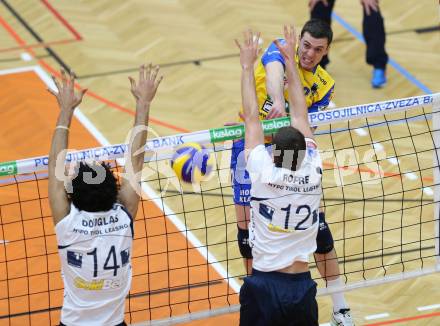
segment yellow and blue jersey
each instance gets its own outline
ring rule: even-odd
[[[301,68],[297,54],[296,59],[299,75],[304,88],[304,94],[306,98],[306,104],[310,112],[315,112],[327,108],[333,96],[335,83],[332,77],[319,65],[312,71],[308,71]],[[276,61],[280,62],[285,67],[285,61],[275,43],[271,43],[264,53],[259,61],[255,71],[256,90],[259,108],[259,115],[261,120],[265,119],[272,106],[272,99],[268,96],[266,88],[266,76],[265,67],[268,63]],[[288,94],[286,84],[286,77],[284,77],[285,88],[284,89],[284,96],[286,104],[286,112],[289,112]],[[283,39],[278,40],[283,43]]]
[[[298,67],[299,75],[304,88],[304,93],[306,98],[306,102],[309,112],[314,112],[327,108],[333,96],[334,88],[334,81],[330,75],[319,65],[312,71],[307,71],[301,68],[298,64],[299,60],[297,55],[296,60]],[[231,157],[232,182],[234,194],[233,199],[235,204],[243,206],[249,206],[250,198],[251,183],[248,172],[246,170],[246,162],[243,155],[244,145],[244,139],[233,142]],[[266,90],[266,78],[265,67],[269,62],[278,61],[285,67],[285,61],[276,45],[273,42],[266,50],[259,61],[255,71],[256,90],[259,108],[259,115],[261,120],[265,119],[271,108],[273,103]],[[283,81],[285,85],[284,92],[284,96],[286,104],[286,112],[289,112],[288,93],[286,87],[286,76]],[[284,43],[283,38],[279,42]]]

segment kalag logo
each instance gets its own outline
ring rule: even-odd
[[[231,128],[227,128],[215,129],[211,130],[211,138],[215,141],[220,141],[234,139],[242,137],[243,133],[243,127],[241,126],[236,126],[238,127]]]
[[[6,162],[1,164],[0,165],[0,175],[11,175],[16,173],[17,172],[16,167],[16,163],[14,162]]]

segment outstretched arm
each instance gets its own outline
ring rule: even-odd
[[[144,147],[146,143],[150,105],[155,96],[158,87],[163,77],[156,78],[160,67],[156,66],[153,68],[150,63],[146,68],[143,64],[139,69],[139,80],[137,84],[133,78],[129,77],[131,85],[131,91],[136,101],[136,112],[134,126],[131,132],[128,151],[129,155],[126,159],[124,170],[124,177],[121,182],[121,187],[118,200],[126,208],[133,218],[135,218],[141,193],[139,185],[141,178],[141,172],[144,161],[144,156],[145,152]]]
[[[289,100],[292,107],[290,114],[291,121],[291,125],[299,130],[306,138],[314,138],[310,125],[308,117],[308,112],[304,95],[303,88],[298,72],[297,65],[295,61],[295,51],[297,38],[294,27],[291,24],[290,28],[284,25],[284,35],[286,43],[282,44],[278,41],[275,41],[285,60],[286,66],[286,72],[288,83]]]
[[[284,86],[284,59],[275,43],[272,42],[261,57],[261,61],[265,70],[266,90],[267,94],[271,99],[273,103],[271,109],[265,119],[271,119],[287,115],[285,111]]]
[[[247,158],[248,152],[258,145],[264,143],[264,137],[262,128],[258,113],[258,104],[256,92],[254,70],[254,64],[257,59],[259,51],[258,44],[260,33],[253,33],[250,29],[244,33],[243,44],[236,40],[235,41],[240,50],[240,62],[242,67],[241,82],[242,104],[244,112],[243,111],[243,116],[245,124],[245,147],[247,151],[246,156]]]
[[[73,71],[67,76],[64,70],[61,70],[61,84],[53,75],[52,77],[57,88],[58,92],[48,89],[49,92],[55,97],[60,108],[60,113],[58,117],[57,124],[53,136],[49,156],[48,172],[49,176],[48,188],[49,202],[51,208],[54,224],[56,224],[70,212],[70,205],[65,188],[64,180],[60,175],[64,176],[66,154],[66,150],[68,145],[68,137],[69,129],[75,108],[80,104],[84,95],[87,90],[83,89],[78,93],[74,93],[74,85],[75,81]],[[56,170],[60,171],[57,177]],[[57,162],[62,165],[57,167]]]
[[[265,64],[266,76],[266,87],[267,93],[271,98],[273,102],[271,109],[265,119],[271,119],[280,117],[286,115],[285,109],[284,88],[284,68],[282,63],[278,61],[273,61]]]

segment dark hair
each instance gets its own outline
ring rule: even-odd
[[[325,21],[320,19],[314,18],[306,22],[301,31],[301,38],[303,37],[304,33],[308,32],[313,38],[321,39],[322,38],[326,38],[328,42],[328,45],[330,45],[332,41],[333,37],[333,33],[330,25]]]
[[[281,152],[275,152],[274,158],[274,162],[275,166],[281,168],[281,167],[289,169],[295,172],[303,160],[306,147],[305,139],[302,133],[298,130],[291,126],[280,128],[273,138],[272,143],[276,147],[273,149]],[[294,155],[290,155],[291,152]],[[290,163],[290,158],[292,160]]]
[[[106,211],[110,210],[113,206],[117,199],[118,189],[117,181],[111,170],[109,165],[104,162],[90,165],[86,163],[80,162],[76,168],[78,173],[76,177],[72,180],[72,193],[70,197],[74,206],[80,210],[91,212]],[[98,171],[100,173],[105,172],[105,177],[102,181],[102,176],[98,176]]]

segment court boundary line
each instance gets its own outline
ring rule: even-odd
[[[15,18],[22,26],[24,28],[30,33],[33,38],[39,42],[44,42],[43,38],[36,32],[20,14],[14,7],[9,4],[7,0],[1,0],[1,3],[4,5],[11,15],[15,17]],[[69,72],[70,68],[52,48],[48,47],[43,47],[55,61],[66,70]],[[24,45],[27,43],[23,41]],[[9,26],[11,29],[13,28]]]
[[[440,316],[440,312],[437,312],[433,313],[419,315],[416,315],[402,318],[391,320],[379,322],[371,324],[365,324],[365,326],[375,326],[388,325],[405,322],[407,321],[411,321],[428,318]]]
[[[28,50],[31,54],[35,56],[35,53],[12,27],[8,23],[1,15],[0,18],[0,24],[18,44],[22,45],[24,48],[28,48]],[[134,116],[134,110],[126,108],[99,95],[89,90],[88,95],[99,102],[103,103],[111,108],[115,109],[119,111],[127,113]],[[189,133],[187,129],[173,125],[172,124],[158,119],[150,116],[150,122],[157,125],[179,132]],[[38,64],[39,64],[52,74],[59,77],[60,75],[58,71],[50,66],[46,61],[42,59],[38,59]],[[77,88],[82,87],[77,83],[75,86]]]
[[[61,23],[61,24],[65,26],[75,38],[78,42],[79,41],[83,39],[81,35],[79,33],[68,21],[68,20],[63,17],[58,10],[57,10],[46,0],[41,0],[41,1],[46,7]]]
[[[10,52],[14,51],[30,49],[33,48],[48,47],[52,45],[57,45],[80,42],[79,41],[81,40],[69,39],[61,39],[63,40],[59,40],[47,42],[42,42],[26,45],[18,46],[7,48],[0,48],[0,53]]]
[[[433,91],[425,85],[406,69],[388,55],[388,64],[394,68],[398,72],[406,79],[425,93],[428,94],[433,94]],[[334,11],[332,13],[332,18],[337,21],[340,25],[350,33],[358,40],[366,45],[363,35],[354,27],[346,21],[339,15]]]

